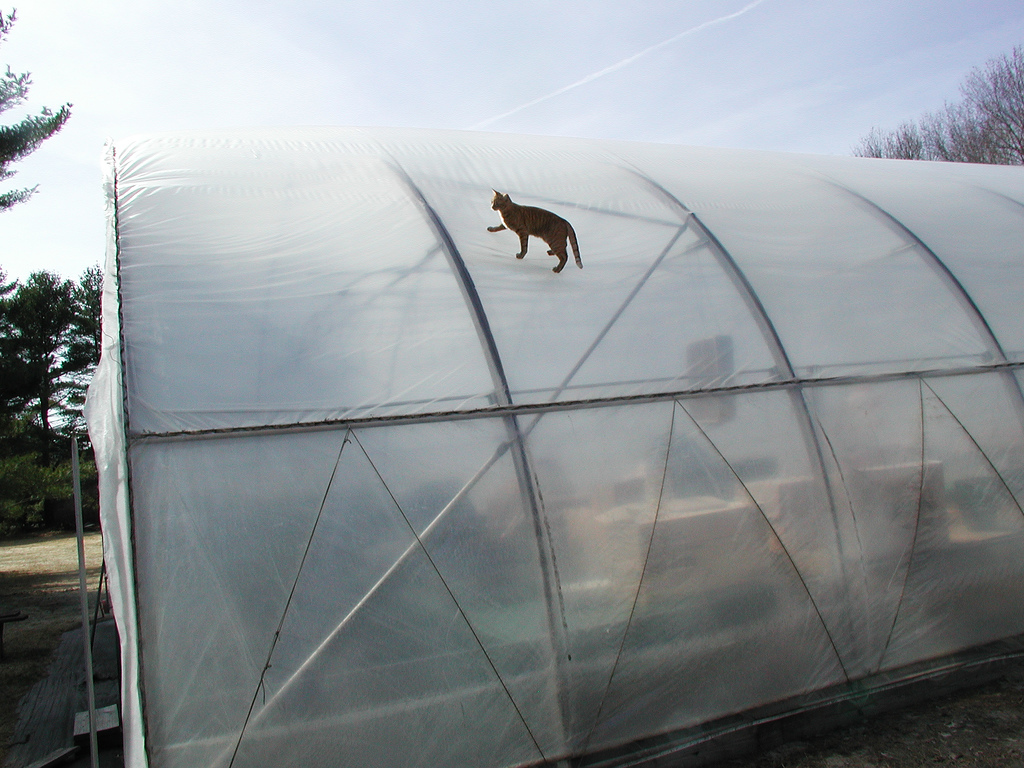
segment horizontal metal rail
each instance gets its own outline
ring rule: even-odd
[[[745,392],[782,390],[875,383],[904,380],[974,375],[1024,369],[1024,362],[999,362],[965,367],[942,369],[922,369],[899,372],[776,380],[746,384],[641,394],[613,396],[552,402],[493,405],[470,409],[426,412],[382,416],[371,416],[286,423],[158,432],[138,432],[130,435],[131,445],[144,441],[213,438],[236,435],[364,428],[391,425],[514,416],[642,403],[731,395]]]

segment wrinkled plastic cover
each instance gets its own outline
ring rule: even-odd
[[[122,642],[128,766],[382,765],[514,766],[602,752],[1024,633],[1024,399],[1015,365],[1024,361],[1024,172],[1018,169],[817,157],[532,137],[406,130],[298,129],[144,136],[111,145],[108,167],[110,237],[103,297],[104,351],[87,403],[100,472],[105,551]],[[560,274],[543,241],[531,237],[526,258],[489,203],[495,189],[569,220],[577,235],[583,270],[570,259]]]
[[[89,386],[84,409],[98,472],[104,562],[106,566],[109,591],[121,642],[122,705],[122,725],[125,747],[125,765],[129,768],[138,768],[146,765],[139,680],[138,625],[135,608],[134,567],[131,537],[126,435],[123,405],[124,393],[121,362],[119,308],[117,288],[117,241],[113,165],[108,144],[104,179],[107,237],[101,298],[102,357]]]

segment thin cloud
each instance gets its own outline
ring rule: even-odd
[[[478,130],[533,106],[561,95],[565,93],[625,67],[653,52],[712,26],[732,20],[745,14],[766,0],[755,0],[736,12],[704,22],[645,49],[633,55],[546,95],[532,100],[503,113],[476,123],[468,130]]]

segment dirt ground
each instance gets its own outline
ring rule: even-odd
[[[931,701],[808,740],[794,742],[756,756],[724,763],[722,768],[921,768],[927,766],[956,766],[960,768],[1024,768],[1024,663],[1008,671],[1001,679],[942,699]],[[31,618],[8,626],[5,632],[5,660],[0,663],[0,766],[3,762],[16,721],[17,703],[34,683],[46,673],[49,660],[63,632],[80,625],[76,540],[72,534],[46,534],[24,539],[0,542],[0,608],[21,609]],[[102,558],[100,536],[95,531],[85,537],[90,595],[95,595]]]
[[[0,766],[4,763],[17,720],[17,704],[33,685],[46,674],[50,659],[63,633],[81,625],[77,542],[74,534],[47,533],[25,538],[0,541],[0,610],[21,610],[30,617],[24,621],[7,624],[4,630],[4,659],[0,663]],[[95,531],[86,533],[85,542],[88,587],[90,594],[90,618],[94,608],[102,557],[100,533]]]
[[[907,708],[805,741],[796,741],[749,759],[726,762],[721,768],[921,768],[927,766],[955,766],[959,768],[1024,768],[1024,665],[1018,665],[993,682],[946,697]]]

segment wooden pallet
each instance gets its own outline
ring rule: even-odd
[[[18,721],[4,768],[21,768],[45,759],[58,751],[73,747],[73,725],[79,685],[84,682],[83,642],[80,629],[63,634],[53,658],[47,675],[33,686],[20,703]]]

